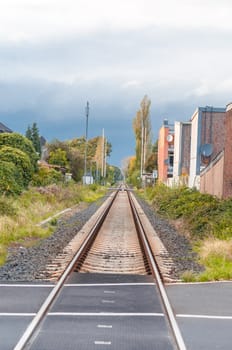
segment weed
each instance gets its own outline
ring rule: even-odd
[[[56,226],[58,222],[57,218],[52,218],[49,223],[51,224],[49,225]]]
[[[196,274],[192,271],[186,271],[182,274],[181,279],[184,282],[194,282],[198,279],[197,278]]]

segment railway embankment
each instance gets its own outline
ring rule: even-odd
[[[54,241],[59,240],[56,233],[59,229],[60,225],[66,225],[61,223],[60,216],[56,214],[61,212],[68,208],[72,209],[63,213],[62,218],[67,220],[79,212],[83,213],[83,218],[77,219],[77,228],[82,221],[86,220],[85,216],[91,215],[92,210],[88,208],[93,201],[95,206],[101,205],[94,202],[106,194],[106,189],[101,187],[93,186],[87,188],[74,184],[67,185],[52,185],[45,187],[33,187],[23,193],[17,197],[5,197],[0,199],[0,264],[3,265],[7,262],[7,266],[11,260],[12,274],[18,269],[21,270],[20,265],[20,260],[31,261],[31,265],[33,265],[33,254],[38,255],[37,259],[41,261],[38,266],[44,261],[43,255],[39,256],[34,250],[42,245],[47,241],[50,242],[55,233],[56,237]],[[47,218],[52,218],[44,225],[40,225],[41,222],[46,222]],[[56,247],[56,243],[52,243],[52,247]],[[51,249],[48,249],[48,254],[51,254]],[[34,270],[32,266],[29,270]],[[69,239],[68,233],[66,238]],[[33,253],[29,254],[32,249]],[[23,269],[28,270],[28,268]]]
[[[37,226],[33,221],[33,225],[26,226],[28,231],[31,227],[34,231],[26,233],[25,229],[24,236],[16,240],[17,236],[15,236],[9,242],[7,250],[8,254],[6,262],[0,269],[0,280],[33,281],[41,278],[41,273],[66,246],[95,212],[106,197],[102,197],[96,201],[89,205],[90,197],[90,191],[86,197],[82,196],[85,200],[73,207],[73,210],[67,212],[61,217],[57,217],[49,222],[43,227]],[[203,269],[196,261],[196,253],[192,251],[189,241],[163,219],[156,214],[152,207],[140,198],[140,203],[153,226],[158,233],[174,262],[174,266],[171,277],[179,280],[185,271],[194,271],[195,274],[199,272]],[[42,198],[48,195],[48,190],[43,190]],[[53,188],[52,192],[56,191]]]
[[[161,185],[141,193],[137,198],[144,211],[167,250],[170,257],[174,261],[174,266],[171,278],[189,281],[232,280],[232,228],[231,201],[220,201],[214,197],[202,195],[197,192],[186,189],[179,190],[175,189],[171,190]],[[39,279],[44,268],[59,254],[99,207],[104,199],[104,190],[97,194],[95,189],[90,193],[81,196],[82,200],[80,202],[80,189],[76,188],[76,204],[61,217],[56,217],[48,222],[45,226],[35,226],[44,218],[44,214],[35,219],[26,219],[25,214],[21,217],[27,222],[26,226],[14,226],[11,232],[5,230],[5,236],[8,235],[8,242],[4,247],[8,253],[6,261],[0,268],[0,280],[32,281]],[[57,203],[56,197],[43,190],[43,194],[37,193],[31,202],[27,197],[27,205],[29,212],[33,211],[36,204],[36,197],[45,196],[44,203],[39,205],[42,213],[46,206],[53,201]],[[62,206],[56,211],[70,207],[70,202],[63,200]],[[51,216],[55,212],[50,210],[45,216]],[[65,198],[60,192],[58,202],[62,202],[61,197]],[[0,243],[4,243],[4,234]],[[66,193],[66,199],[70,194]]]
[[[181,278],[187,281],[232,280],[232,199],[228,200],[221,200],[213,196],[199,193],[198,191],[187,188],[169,188],[163,185],[159,185],[141,192],[141,196],[146,199],[149,204],[145,204],[148,208],[149,216],[165,245],[176,265],[180,265],[178,272]],[[181,254],[177,251],[180,250]]]

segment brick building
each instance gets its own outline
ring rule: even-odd
[[[191,122],[175,122],[174,131],[175,136],[174,147],[174,154],[173,177],[173,181],[175,185],[183,184],[186,185],[188,184],[188,180],[190,165],[190,157],[191,135]]]
[[[167,183],[169,179],[173,177],[173,172],[174,150],[174,126],[168,123],[168,120],[165,119],[162,126],[159,131],[158,148],[158,181],[162,182]]]
[[[189,187],[195,187],[200,190],[200,173],[213,159],[217,157],[220,152],[224,149],[225,143],[225,128],[226,108],[217,108],[211,107],[205,106],[207,107],[198,107],[191,119],[191,139],[190,160],[189,183]]]
[[[225,128],[225,138],[223,150],[217,155],[201,173],[200,180],[200,192],[207,193],[218,196],[220,198],[227,198],[232,197],[232,104],[228,104],[226,109],[224,130]]]

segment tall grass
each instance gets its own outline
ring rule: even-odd
[[[83,186],[72,183],[68,185],[52,185],[45,187],[37,188],[33,188],[23,193],[18,197],[10,198],[0,198],[0,264],[4,263],[7,255],[8,247],[13,244],[20,244],[27,245],[30,240],[34,242],[39,239],[49,236],[54,231],[54,224],[43,227],[36,226],[36,224],[45,219],[68,207],[72,207],[81,202],[91,203],[105,194],[106,189],[94,186]]]

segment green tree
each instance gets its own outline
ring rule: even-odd
[[[75,181],[80,181],[82,178],[84,170],[85,141],[85,137],[77,138],[63,142],[56,139],[48,144],[49,155],[48,162],[52,164],[51,156],[54,157],[52,152],[56,152],[58,149],[64,151],[66,155],[67,164],[66,164],[71,172],[72,176]],[[98,174],[100,174],[100,170],[102,165],[102,136],[98,136],[88,140],[87,157],[87,169],[88,171],[92,169],[92,173],[96,174],[98,169]],[[110,142],[107,142],[107,156],[109,156],[112,150],[112,146]],[[61,165],[60,159],[58,164]],[[61,158],[62,161],[62,155]],[[53,163],[54,164],[58,163]]]
[[[122,180],[122,176],[121,171],[118,167],[110,165],[107,165],[107,169],[106,174],[107,174],[106,181],[112,185],[118,181]]]
[[[152,150],[152,134],[150,116],[150,111],[151,101],[146,94],[140,103],[140,108],[137,112],[135,117],[133,121],[133,127],[135,135],[136,147],[136,165],[138,171],[139,168],[143,171],[147,171],[147,162],[151,154]]]
[[[41,148],[40,139],[39,130],[36,123],[34,122],[32,125],[32,127],[28,126],[27,131],[26,129],[26,134],[25,134],[27,138],[31,141],[34,147],[36,152],[40,155],[41,155]]]
[[[66,151],[63,150],[59,148],[55,150],[50,152],[48,161],[50,164],[62,166],[66,167],[68,164]]]
[[[152,148],[152,151],[147,160],[146,164],[146,168],[149,173],[153,172],[153,170],[158,169],[158,139],[154,144]]]
[[[31,142],[32,140],[32,131],[30,125],[29,125],[26,131],[25,137],[26,136]]]
[[[36,151],[40,156],[41,154],[41,148],[40,139],[39,130],[36,123],[33,123],[32,127],[31,131],[32,129],[32,142]]]
[[[133,128],[135,136],[135,162],[133,159],[133,167],[129,163],[128,174],[128,179],[134,184],[138,184],[138,181],[141,176],[141,172],[151,172],[154,168],[153,164],[152,164],[154,156],[152,153],[152,132],[150,116],[150,111],[151,101],[146,94],[140,104],[140,108],[137,112],[135,117],[133,120]]]
[[[84,158],[82,154],[80,153],[78,149],[72,148],[69,151],[67,156],[69,161],[70,172],[72,173],[72,177],[76,182],[81,181],[83,175],[84,169]]]

